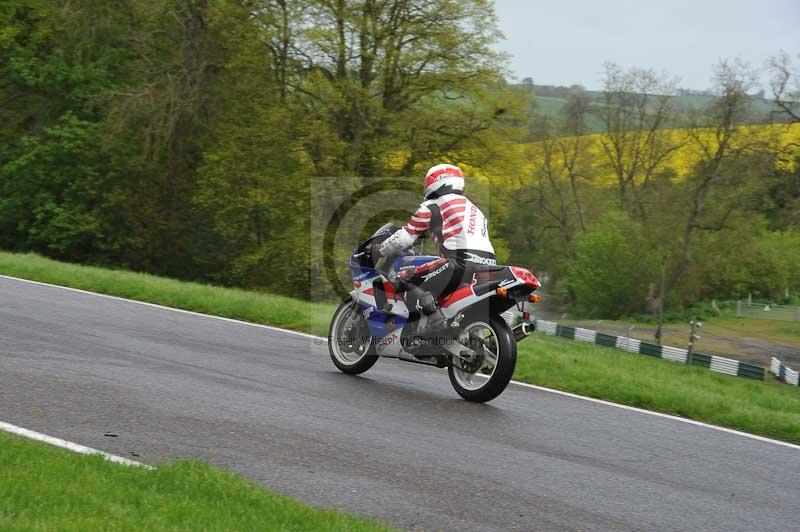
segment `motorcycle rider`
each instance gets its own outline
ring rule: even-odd
[[[426,233],[430,234],[438,247],[440,258],[413,269],[401,271],[395,281],[401,291],[405,291],[409,310],[418,309],[429,318],[418,334],[424,336],[443,331],[447,326],[446,320],[436,301],[437,297],[452,292],[473,272],[476,265],[496,265],[495,253],[488,234],[488,222],[482,211],[464,195],[464,178],[460,167],[448,164],[439,164],[430,168],[425,176],[424,199],[407,224],[384,240],[378,251],[383,263],[385,258],[409,248]]]

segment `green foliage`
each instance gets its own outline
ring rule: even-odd
[[[502,81],[503,58],[491,48],[499,35],[491,4],[482,1],[370,2],[363,0],[273,2],[146,0],[123,2],[13,0],[0,10],[0,244],[5,249],[34,250],[64,259],[117,265],[179,277],[319,297],[329,294],[310,281],[321,239],[319,217],[335,208],[342,195],[323,184],[327,177],[413,175],[440,158],[477,167],[503,158],[525,113],[526,97]]]
[[[765,221],[757,217],[748,217],[731,223],[729,228],[704,235],[696,256],[697,264],[683,289],[697,298],[738,299],[750,294],[754,297],[767,300],[781,300],[787,288],[800,286],[800,233],[795,231],[777,232],[767,230]]]
[[[664,318],[664,323],[688,323],[692,320],[698,318],[702,321],[708,321],[720,316],[714,309],[710,302],[702,301],[687,307],[674,305],[665,309]],[[619,318],[624,321],[633,323],[654,324],[658,324],[658,318],[656,315],[644,314],[636,314]],[[722,311],[730,311],[731,309],[728,303],[721,302],[716,305]]]
[[[97,135],[95,126],[68,113],[63,117],[58,125],[46,129],[40,137],[30,136],[21,139],[19,156],[7,162],[2,169],[5,179],[0,201],[0,225],[10,229],[2,233],[9,235],[19,232],[26,234],[35,248],[53,251],[60,255],[82,256],[82,251],[91,247],[91,240],[98,231],[99,221],[90,206],[97,201],[97,186],[102,178],[98,170]],[[10,247],[16,243],[16,239],[11,239],[5,243]]]
[[[653,278],[653,272],[657,270],[657,264],[645,238],[641,226],[622,213],[611,211],[577,241],[576,255],[569,268],[567,283],[577,302],[577,312],[588,317],[616,317],[639,310],[643,307],[648,291],[648,281]]]

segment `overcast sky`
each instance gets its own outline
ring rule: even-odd
[[[533,0],[495,0],[500,26],[507,39],[499,47],[512,54],[512,71],[517,78],[532,77],[537,84],[562,85],[581,84],[590,89],[599,89],[603,62],[609,60],[625,66],[651,67],[680,77],[682,88],[707,89],[712,65],[722,57],[738,56],[759,66],[767,57],[783,49],[795,55],[800,52],[800,0]]]

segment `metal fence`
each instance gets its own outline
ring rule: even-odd
[[[781,305],[769,303],[751,302],[740,300],[736,302],[736,317],[747,317],[785,321],[800,321],[800,307],[796,306]]]

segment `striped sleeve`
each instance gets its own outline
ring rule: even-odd
[[[420,236],[430,229],[430,225],[432,216],[432,212],[425,206],[422,204],[412,216],[410,221],[404,226],[405,230],[412,236],[416,238]]]

